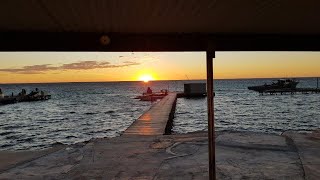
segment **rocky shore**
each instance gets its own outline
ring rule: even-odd
[[[96,139],[91,141],[70,146],[57,146],[49,150],[29,152],[0,152],[0,179],[164,179],[208,179],[208,144],[206,132],[193,133],[177,135],[141,136],[123,135],[119,137],[107,139]],[[307,134],[301,134],[294,132],[286,132],[281,135],[276,135],[246,132],[217,132],[216,147],[217,179],[320,179],[320,130]]]

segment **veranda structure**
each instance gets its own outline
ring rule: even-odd
[[[210,180],[215,178],[215,151],[213,96],[213,81],[212,60],[216,51],[318,51],[320,47],[320,25],[319,21],[320,13],[320,2],[315,0],[302,1],[294,0],[213,0],[92,0],[67,0],[63,1],[49,0],[34,0],[30,1],[16,0],[1,0],[0,5],[0,51],[108,51],[112,52],[131,51],[203,51],[207,52],[207,72],[209,156]]]

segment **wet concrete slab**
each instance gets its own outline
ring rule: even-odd
[[[292,141],[296,148],[296,150],[299,155],[304,172],[305,176],[305,179],[320,179],[320,135],[319,130],[317,130],[310,134],[300,134],[293,132],[287,132],[283,133],[283,135],[289,137]]]
[[[44,150],[30,151],[20,151],[16,152],[10,151],[0,151],[0,173],[5,171],[20,164],[26,163],[32,161],[36,159],[52,153],[57,151],[65,147],[65,145],[57,145],[52,148]]]
[[[69,146],[28,162],[18,164],[5,171],[0,174],[0,179],[162,179],[208,179],[208,144],[206,131],[188,134],[176,135],[141,136],[137,135],[123,135],[119,137],[108,139],[97,139],[86,143]],[[217,132],[216,149],[217,179],[320,179],[318,171],[320,168],[318,161],[320,157],[319,151],[320,145],[320,140],[316,138],[310,139],[310,135],[294,133],[293,132],[283,135],[275,135],[245,132]]]

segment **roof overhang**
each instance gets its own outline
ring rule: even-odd
[[[5,33],[0,33],[0,50],[3,51],[110,51],[114,52],[129,51],[206,51],[213,48],[216,51],[320,51],[320,35],[300,35],[268,34],[181,34],[125,34],[81,33],[52,33],[34,32],[30,33],[24,32],[9,32]]]
[[[276,0],[187,0],[89,0],[66,0],[62,1],[44,0],[23,1],[19,0],[2,0],[0,4],[0,51],[205,51],[213,48],[220,51],[320,51],[320,26],[319,22],[320,12],[320,1]],[[109,43],[101,42],[101,36],[107,37]]]

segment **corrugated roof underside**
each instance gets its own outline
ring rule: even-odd
[[[2,0],[0,3],[0,31],[29,31],[44,32],[98,32],[111,33],[179,33],[264,33],[309,34],[320,33],[320,1],[312,0],[303,1],[293,0],[62,0]]]

